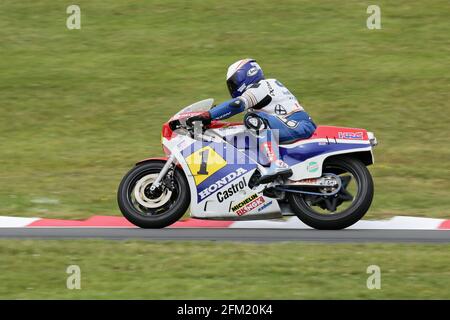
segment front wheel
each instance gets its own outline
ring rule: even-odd
[[[336,157],[328,160],[324,163],[323,174],[328,173],[334,174],[339,176],[342,183],[339,192],[332,196],[309,195],[296,193],[290,193],[288,197],[291,207],[300,220],[314,229],[335,230],[347,228],[361,219],[368,210],[373,199],[374,189],[372,178],[369,171],[361,161],[357,159],[345,157]]]
[[[164,185],[153,192],[150,191],[150,187],[157,177],[164,165],[164,162],[155,161],[139,165],[130,170],[124,177],[121,182],[118,189],[118,204],[122,213],[126,219],[135,225],[142,228],[163,228],[172,224],[180,219],[186,211],[190,203],[189,185],[182,171],[177,168],[174,169],[171,182],[168,186]]]

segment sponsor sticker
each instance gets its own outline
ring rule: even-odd
[[[275,113],[278,115],[286,115],[287,113],[286,109],[285,108],[285,107],[280,104],[277,104],[274,109]]]
[[[214,193],[218,191],[224,187],[237,179],[241,176],[248,172],[247,171],[247,170],[243,168],[238,168],[237,170],[233,171],[225,176],[204,188],[202,191],[199,191],[198,196],[199,201],[203,200]],[[245,184],[246,186],[246,181]]]
[[[317,162],[313,161],[312,161],[308,163],[307,167],[307,171],[311,173],[317,172],[319,170],[319,166]]]
[[[231,112],[229,112],[227,113],[222,115],[216,118],[215,119],[219,120],[223,118],[226,118],[230,116]]]
[[[258,71],[258,67],[256,66],[254,66],[248,70],[247,75],[248,76],[250,77],[256,75]]]
[[[220,203],[236,194],[247,186],[247,183],[245,177],[244,178],[236,183],[232,183],[230,187],[222,191],[217,192],[217,199]]]
[[[269,95],[273,96],[274,97],[275,95],[274,90],[270,83],[267,81],[265,82],[267,86],[269,91]]]
[[[341,139],[349,139],[362,140],[363,138],[363,132],[338,132],[338,138]]]
[[[249,197],[243,200],[231,208],[233,212],[237,214],[239,216],[241,216],[265,204],[265,201],[263,196],[259,196],[256,194],[254,194]]]
[[[274,201],[270,201],[264,204],[259,208],[258,207],[258,212],[259,212],[265,209],[270,206],[273,202]]]

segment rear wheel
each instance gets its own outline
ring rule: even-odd
[[[335,195],[329,196],[310,195],[295,193],[290,193],[288,197],[291,207],[301,221],[316,229],[334,230],[348,227],[360,220],[368,210],[371,204],[373,198],[374,190],[373,182],[370,173],[363,163],[357,159],[344,157],[336,157],[328,160],[324,163],[323,174],[328,173],[334,174],[340,177],[342,184],[341,189]]]
[[[155,161],[139,165],[130,170],[123,178],[118,190],[118,205],[124,217],[132,223],[142,228],[162,228],[172,224],[180,219],[186,211],[190,203],[190,196],[188,183],[182,171],[177,168],[174,169],[171,181],[168,185],[164,185],[150,193],[150,188],[164,165],[164,162]]]

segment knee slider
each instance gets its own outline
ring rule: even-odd
[[[257,113],[250,112],[245,115],[244,120],[244,124],[246,128],[257,132],[267,129],[268,127],[266,120],[260,117]]]

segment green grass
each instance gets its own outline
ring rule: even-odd
[[[295,243],[261,244],[199,242],[176,243],[172,242],[136,242],[79,240],[75,241],[23,241],[1,240],[0,245],[0,299],[111,299],[115,298],[130,299],[395,299],[450,299],[450,278],[448,245],[419,245],[367,244],[349,245],[301,244]],[[81,270],[81,290],[68,290],[66,286],[67,277],[66,270],[69,265],[78,265]],[[370,264],[379,266],[381,273],[381,289],[367,290],[367,268]]]
[[[376,183],[376,197],[368,217],[374,218],[397,214],[450,217],[450,132],[449,127],[450,57],[450,29],[447,0],[434,0],[425,2],[397,1],[378,1],[382,11],[382,30],[366,30],[367,3],[355,0],[338,3],[334,1],[210,1],[78,0],[82,13],[82,29],[69,31],[65,26],[67,3],[44,0],[1,0],[0,8],[0,215],[82,218],[95,214],[119,214],[114,194],[122,175],[139,159],[162,154],[159,137],[161,124],[180,108],[208,96],[220,101],[228,98],[224,78],[227,66],[235,60],[251,56],[258,60],[268,76],[278,78],[295,93],[318,124],[362,127],[375,132],[380,142],[375,153],[377,163],[371,169]],[[58,200],[52,203],[34,203],[39,198]]]

